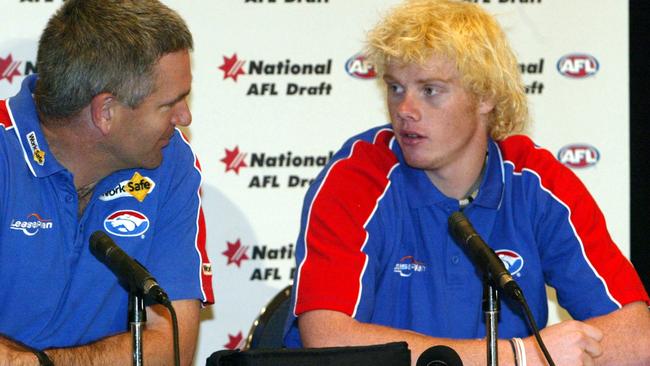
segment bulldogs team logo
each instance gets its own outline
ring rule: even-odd
[[[109,215],[104,221],[104,227],[106,231],[117,236],[126,237],[133,237],[143,235],[148,229],[150,225],[149,219],[143,214],[137,211],[131,210],[120,210]]]
[[[506,268],[513,276],[519,273],[522,269],[524,265],[524,261],[522,257],[517,253],[513,251],[504,249],[500,249],[495,251],[495,252],[504,264]]]

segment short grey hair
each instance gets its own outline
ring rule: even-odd
[[[174,11],[156,0],[67,0],[61,8],[50,18],[39,40],[37,63],[39,78],[34,94],[38,110],[42,115],[56,119],[72,116],[88,105],[93,97],[104,92],[112,93],[121,102],[133,108],[139,105],[155,88],[154,68],[160,58],[166,54],[183,50],[191,50],[193,46],[192,36],[184,20]]]

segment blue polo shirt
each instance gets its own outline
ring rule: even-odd
[[[442,194],[431,182],[423,170],[411,168],[406,164],[391,127],[382,125],[348,140],[310,187],[305,198],[296,252],[297,269],[292,298],[292,312],[287,322],[284,342],[291,347],[301,346],[296,317],[310,310],[324,309],[342,312],[360,321],[411,330],[431,336],[454,338],[482,338],[486,335],[482,302],[483,280],[468,256],[449,234],[447,221],[450,215],[459,209],[459,202]],[[636,273],[609,236],[602,213],[578,178],[548,152],[536,146],[526,136],[513,136],[499,143],[489,140],[487,165],[477,196],[463,211],[481,236],[494,249],[521,286],[538,324],[544,327],[548,316],[545,283],[557,288],[559,303],[577,319],[585,319],[611,312],[630,302],[649,299]],[[522,337],[532,334],[518,305],[503,299],[499,324],[499,334],[504,337]]]
[[[98,182],[82,217],[77,216],[78,201],[72,174],[55,159],[41,130],[32,95],[36,80],[35,75],[25,79],[20,92],[14,97],[0,103],[0,312],[0,333],[39,349],[82,345],[116,333],[128,331],[127,316],[127,292],[110,270],[89,252],[89,238],[94,231],[103,230],[126,252],[148,268],[172,299],[198,299],[212,303],[210,264],[205,253],[205,238],[199,191],[201,176],[195,156],[178,130],[164,149],[162,163],[157,169],[129,169],[116,172]]]

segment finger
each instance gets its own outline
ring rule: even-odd
[[[583,353],[582,361],[582,365],[585,366],[595,366],[595,362],[593,358],[588,355]]]
[[[584,345],[584,350],[588,356],[589,354],[590,358],[593,358],[598,357],[602,355],[603,351],[602,347],[599,341],[593,338],[587,337],[585,337],[583,347]]]
[[[584,323],[580,323],[582,331],[589,337],[599,342],[601,341],[604,336],[604,333],[598,328],[589,324]]]

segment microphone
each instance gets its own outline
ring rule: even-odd
[[[463,363],[458,353],[451,348],[447,346],[441,345],[436,345],[425,350],[418,358],[416,366],[463,366]]]
[[[488,246],[478,234],[465,215],[459,211],[452,213],[448,220],[449,229],[453,237],[460,245],[468,250],[470,255],[479,267],[493,282],[497,287],[501,289],[507,294],[520,302],[524,300],[522,291],[503,263],[498,257],[492,248]]]
[[[126,281],[129,285],[131,291],[136,290],[140,290],[144,294],[161,304],[169,304],[170,302],[168,297],[152,275],[138,262],[123,251],[107,234],[102,231],[95,231],[91,236],[89,240],[91,253],[100,261],[106,265],[119,279]]]

